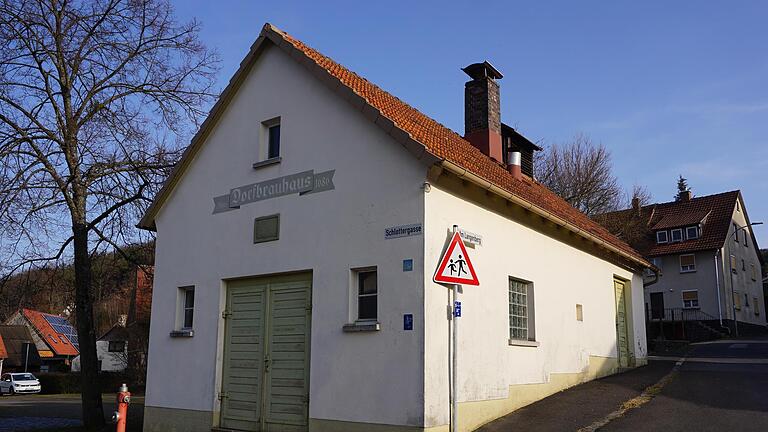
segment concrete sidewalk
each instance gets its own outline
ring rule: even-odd
[[[626,401],[640,395],[645,388],[654,384],[671,371],[675,363],[671,361],[651,361],[648,366],[643,367],[576,386],[558,393],[520,409],[506,416],[496,420],[477,430],[481,432],[493,432],[524,431],[529,432],[560,431],[574,431],[589,425],[616,410]]]

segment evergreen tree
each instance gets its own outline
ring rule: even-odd
[[[690,191],[690,188],[687,182],[687,179],[685,178],[681,175],[679,175],[679,177],[677,181],[677,188],[678,192],[675,197],[676,200],[681,200],[682,196],[686,193]]]

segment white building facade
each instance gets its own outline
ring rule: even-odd
[[[449,373],[450,289],[431,280],[454,223],[481,238],[467,247],[481,286],[463,288],[458,377],[459,426],[468,431],[513,410],[569,386],[646,362],[642,271],[650,265],[635,252],[547,194],[529,179],[516,178],[456,135],[432,133],[440,126],[274,27],[267,25],[141,225],[157,231],[157,240],[144,427],[146,431],[273,430],[303,431],[448,430],[450,419]],[[453,156],[440,156],[442,138],[456,146]],[[397,105],[400,118],[386,110]]]

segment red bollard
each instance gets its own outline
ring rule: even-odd
[[[118,410],[113,415],[113,422],[117,424],[116,432],[126,432],[127,415],[128,407],[130,400],[131,395],[128,389],[126,384],[122,384],[120,388],[117,397]]]

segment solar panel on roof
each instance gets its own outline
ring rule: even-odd
[[[52,327],[57,333],[62,334],[67,337],[72,345],[79,351],[79,340],[75,328],[67,321],[63,317],[51,315],[42,315],[46,320]]]

